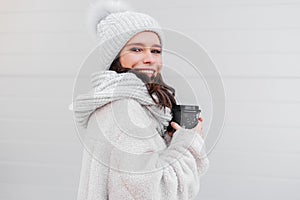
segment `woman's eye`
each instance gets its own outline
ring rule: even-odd
[[[132,48],[131,51],[137,52],[141,52],[143,50],[140,48]]]
[[[161,50],[157,49],[155,49],[151,51],[152,53],[159,54],[161,53]]]

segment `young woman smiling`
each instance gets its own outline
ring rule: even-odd
[[[106,69],[92,74],[93,89],[89,93],[78,96],[74,104],[75,117],[78,124],[88,130],[84,142],[85,147],[83,154],[81,174],[78,195],[78,200],[90,200],[111,199],[115,200],[136,199],[162,199],[166,200],[187,199],[194,199],[199,191],[200,178],[207,170],[209,163],[204,150],[204,142],[202,137],[201,120],[194,129],[186,129],[171,121],[172,117],[171,107],[176,105],[175,90],[164,82],[161,75],[162,63],[162,31],[157,22],[147,14],[129,11],[121,6],[109,6],[105,4],[99,4],[94,11],[94,25],[96,34],[102,43],[101,48],[104,53],[99,55],[101,59],[101,66]],[[174,128],[173,132],[166,131],[168,126]]]

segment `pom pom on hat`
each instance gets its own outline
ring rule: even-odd
[[[88,9],[88,19],[87,17],[88,22],[87,23],[92,34],[93,35],[96,37],[97,35],[97,26],[100,21],[103,20],[109,15],[113,13],[123,12],[132,10],[132,7],[120,1],[110,1],[98,0],[97,2],[91,3]]]

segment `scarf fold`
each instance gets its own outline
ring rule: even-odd
[[[73,108],[75,116],[75,121],[82,127],[86,128],[88,123],[89,118],[94,111],[99,108],[107,104],[117,100],[126,99],[130,98],[135,100],[139,102],[142,106],[142,107],[146,108],[159,123],[161,127],[160,133],[165,130],[169,123],[172,117],[171,115],[171,111],[167,106],[165,109],[161,108],[154,102],[149,93],[144,83],[135,74],[131,73],[117,73],[114,71],[107,70],[105,71],[97,72],[92,74],[91,79],[92,90],[85,94],[79,95],[75,100]]]

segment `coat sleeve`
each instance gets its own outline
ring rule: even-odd
[[[139,103],[133,100],[120,100],[111,103],[95,112],[95,117],[101,133],[106,142],[101,145],[111,147],[104,147],[109,150],[103,156],[109,155],[105,161],[109,169],[107,180],[107,190],[109,199],[182,199],[192,199],[197,195],[200,185],[200,176],[206,172],[209,163],[205,153],[204,142],[202,138],[197,134],[189,130],[182,128],[174,133],[173,137],[168,147],[164,140],[158,133],[153,122],[155,121]]]
[[[89,130],[89,131],[85,132],[84,136],[81,140],[83,147],[82,160],[79,184],[77,195],[77,200],[107,200],[107,185],[109,168],[101,162],[99,152],[103,151],[106,146],[101,143],[102,140],[98,140],[100,135],[94,132]],[[90,123],[92,130],[92,126],[95,126],[94,123]]]

